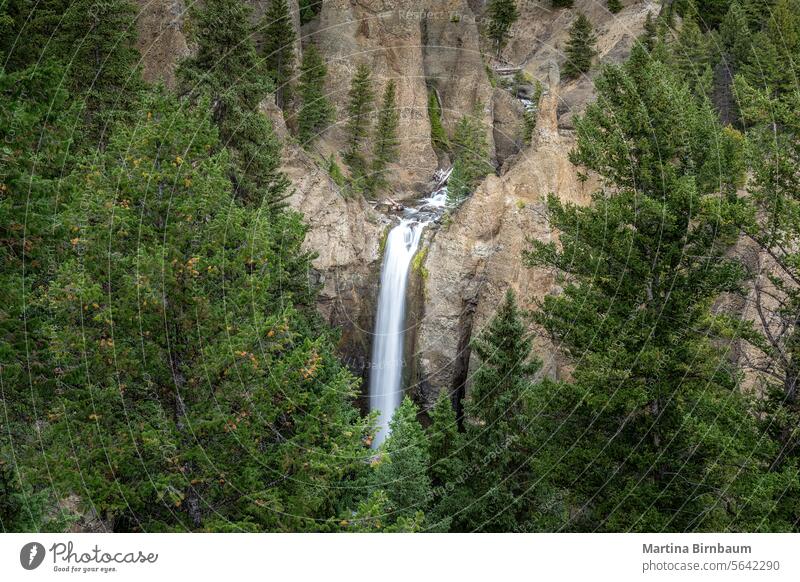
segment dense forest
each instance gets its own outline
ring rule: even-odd
[[[280,166],[285,139],[309,150],[328,127],[338,124],[347,141],[340,160],[319,160],[345,197],[373,199],[388,193],[398,145],[398,82],[378,90],[366,65],[354,69],[343,119],[327,98],[325,50],[310,43],[297,59],[289,2],[274,0],[257,20],[244,0],[205,0],[188,11],[194,51],[177,66],[175,87],[145,81],[136,44],[137,5],[128,0],[0,0],[0,530],[5,531],[67,531],[78,528],[120,532],[441,532],[800,531],[800,165],[800,0],[676,0],[661,3],[623,63],[598,64],[592,20],[581,14],[571,28],[562,75],[569,80],[595,70],[593,101],[576,120],[570,161],[599,184],[588,205],[572,204],[549,192],[546,216],[560,236],[556,242],[530,239],[519,266],[555,273],[560,287],[528,311],[511,289],[470,345],[476,368],[463,401],[444,390],[429,410],[409,396],[395,412],[385,444],[374,450],[375,414],[362,410],[363,381],[339,356],[340,332],[319,314],[306,218],[287,203],[294,187]],[[426,106],[434,149],[449,156],[453,167],[443,228],[487,175],[494,174],[478,111],[463,115],[449,136],[433,91]],[[504,47],[525,3],[491,0],[483,33],[491,53]],[[569,374],[545,376],[534,338],[548,337],[569,363]],[[755,319],[742,318],[725,306],[742,296],[755,297]],[[283,114],[290,135],[281,138],[261,105],[267,100]],[[768,257],[769,275],[758,282],[745,248]],[[308,0],[298,3],[301,23],[317,18],[321,6]],[[537,121],[525,111],[526,144]],[[552,10],[572,10],[572,1],[552,0]],[[624,3],[597,1],[616,14]]]

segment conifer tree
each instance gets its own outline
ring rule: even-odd
[[[295,43],[297,39],[290,11],[286,0],[272,0],[261,21],[260,28],[263,37],[262,52],[266,65],[275,87],[276,103],[281,109],[286,109],[292,97],[292,89],[291,82],[294,74],[295,58]]]
[[[371,83],[371,76],[370,69],[365,63],[361,63],[354,74],[349,92],[349,101],[347,109],[347,143],[345,155],[345,161],[350,169],[351,177],[358,188],[363,188],[363,183],[366,173],[365,140],[369,133],[370,119],[374,95]]]
[[[460,455],[462,446],[461,434],[458,429],[455,412],[451,398],[446,391],[441,391],[433,408],[430,413],[431,424],[428,430],[430,450],[430,468],[429,473],[434,485],[438,487],[454,482],[459,476],[462,466]]]
[[[309,45],[304,51],[301,67],[299,85],[300,107],[298,113],[298,137],[302,146],[308,148],[329,125],[334,117],[334,109],[325,93],[325,79],[327,75],[327,68],[324,61],[318,51],[313,45]]]
[[[394,80],[390,80],[385,89],[376,127],[373,149],[373,158],[371,168],[371,173],[367,181],[367,191],[370,196],[374,196],[388,185],[386,173],[388,165],[394,161],[399,143],[397,133],[399,118],[396,100],[396,85]]]
[[[82,110],[74,130],[92,145],[116,119],[125,117],[134,107],[134,100],[142,86],[139,65],[140,55],[135,46],[135,23],[137,11],[129,0],[78,0],[71,2],[55,0],[42,6],[28,6],[23,3],[20,16],[25,24],[24,34],[20,35],[20,47],[14,46],[14,53],[18,52],[32,64],[53,60],[63,64],[66,86]]]
[[[434,149],[439,152],[444,152],[449,150],[450,146],[445,129],[442,123],[441,109],[437,95],[435,90],[429,90],[428,103],[428,112],[431,128],[431,139]]]
[[[752,40],[747,16],[738,1],[734,0],[720,26],[720,39],[727,57],[727,64],[737,70],[750,58]]]
[[[487,8],[487,12],[489,17],[488,30],[488,35],[494,44],[498,55],[506,43],[509,30],[519,17],[516,0],[490,0]]]
[[[574,0],[551,0],[552,7],[557,8],[571,8],[574,4]]]
[[[709,30],[718,28],[728,10],[731,0],[691,0],[687,5],[682,14],[684,17],[691,12],[698,20],[704,30]]]
[[[656,21],[652,18],[652,14],[648,11],[644,25],[644,31],[640,41],[649,52],[652,52],[658,39],[658,29]]]
[[[593,58],[596,53],[595,48],[596,38],[594,34],[592,25],[586,16],[580,13],[570,29],[570,35],[566,50],[566,61],[564,65],[564,73],[567,78],[576,78],[582,74],[586,73],[590,70]]]
[[[527,403],[532,387],[532,376],[541,368],[541,362],[531,358],[531,339],[527,333],[513,292],[509,290],[489,325],[473,343],[474,352],[480,360],[465,407],[464,457],[469,466],[480,469],[465,472],[464,485],[467,502],[452,515],[452,527],[457,531],[511,531],[535,503],[534,499],[537,489],[533,487],[527,456],[519,444],[528,424]]]
[[[761,25],[772,11],[775,0],[741,0],[742,8],[747,16],[751,30],[755,30],[759,29]]]
[[[724,351],[713,340],[719,328],[708,309],[722,292],[735,292],[743,277],[742,267],[725,256],[736,235],[732,220],[743,204],[735,193],[742,180],[741,136],[720,128],[710,105],[693,100],[689,90],[666,65],[635,53],[627,66],[607,68],[596,84],[598,100],[577,123],[578,143],[572,161],[600,173],[608,188],[596,193],[590,207],[580,207],[549,197],[549,221],[561,231],[560,245],[533,241],[528,262],[567,273],[570,281],[559,295],[547,296],[535,318],[575,364],[571,381],[560,385],[556,398],[537,400],[542,432],[540,459],[553,465],[546,478],[550,491],[566,491],[573,509],[569,529],[610,530],[707,530],[787,527],[785,522],[763,520],[788,482],[785,476],[761,478],[773,450],[762,436]]]
[[[705,97],[711,94],[713,79],[713,72],[711,66],[711,52],[708,40],[700,28],[694,15],[686,14],[676,40],[672,47],[673,63],[682,78],[686,80],[694,94],[699,97]]]
[[[313,20],[321,11],[323,0],[299,0],[300,25],[304,25]]]
[[[63,176],[76,165],[73,128],[76,115],[64,86],[65,70],[63,65],[46,62],[14,70],[0,70],[0,175],[0,298],[0,406],[3,429],[0,433],[0,531],[60,531],[52,508],[56,501],[46,479],[41,479],[36,470],[42,458],[40,435],[35,432],[58,391],[45,337],[49,321],[47,310],[36,307],[34,299],[51,278],[68,234],[58,217],[64,202],[74,196],[74,184]]]
[[[411,518],[421,511],[424,512],[432,498],[431,482],[427,472],[430,462],[427,436],[417,419],[418,407],[406,396],[390,422],[390,432],[382,448],[383,457],[375,471],[374,478],[375,487],[385,492],[388,500],[387,511],[393,520],[403,517]]]
[[[761,404],[765,428],[779,448],[770,468],[772,472],[797,471],[800,464],[800,398],[798,392],[800,381],[800,293],[797,286],[800,281],[800,219],[800,124],[796,114],[800,101],[796,91],[787,92],[775,91],[770,86],[750,85],[744,76],[738,76],[736,81],[743,117],[748,127],[749,160],[752,179],[747,186],[753,206],[742,218],[742,230],[760,249],[771,257],[774,267],[754,282],[754,303],[759,322],[746,336],[756,355],[747,354],[745,364],[759,375],[761,392],[766,395]],[[777,512],[790,521],[798,523],[800,507],[790,498],[798,494],[793,488],[781,499]],[[784,67],[792,67],[792,63],[784,63]]]
[[[427,515],[430,531],[450,531],[452,516],[457,514],[464,506],[471,502],[468,491],[462,486],[466,475],[468,463],[463,435],[459,429],[451,396],[445,390],[441,391],[433,408],[430,412],[431,425],[427,429],[430,451],[430,465],[428,473],[430,476],[433,488],[433,501]]]
[[[177,72],[183,91],[196,102],[206,96],[212,110],[212,116],[219,129],[222,145],[230,149],[233,159],[232,184],[238,199],[250,204],[257,205],[264,204],[269,211],[277,211],[285,206],[285,200],[290,194],[289,181],[281,171],[281,145],[273,130],[271,123],[258,109],[260,103],[275,88],[259,62],[249,23],[250,9],[239,0],[209,0],[193,10],[193,17],[197,25],[197,39],[198,49],[196,55],[182,62]]]
[[[453,140],[453,153],[454,157],[453,170],[448,182],[448,205],[455,206],[459,204],[470,195],[482,178],[492,171],[485,131],[480,120],[481,104],[477,102],[471,114],[465,114],[459,121],[455,129]]]
[[[607,5],[608,9],[612,14],[616,14],[620,12],[623,8],[621,0],[608,0]]]

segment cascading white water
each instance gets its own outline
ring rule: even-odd
[[[411,261],[417,249],[423,225],[413,220],[405,219],[389,232],[385,245],[372,354],[372,366],[370,380],[370,410],[379,410],[378,432],[373,442],[373,447],[379,446],[387,436],[389,422],[395,410],[400,404],[402,393],[402,380],[406,289]]]
[[[378,432],[372,443],[373,448],[377,448],[389,434],[389,423],[402,398],[402,377],[404,361],[404,346],[406,290],[411,262],[418,248],[423,229],[440,215],[445,207],[447,188],[440,188],[417,209],[407,209],[405,218],[389,232],[385,245],[373,342],[369,394],[370,411],[379,411]]]

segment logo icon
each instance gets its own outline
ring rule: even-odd
[[[45,557],[45,549],[43,545],[37,542],[30,542],[23,546],[20,552],[20,562],[23,568],[27,570],[33,570],[40,566]]]

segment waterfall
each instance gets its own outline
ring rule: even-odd
[[[412,260],[418,248],[423,230],[426,226],[440,217],[446,205],[447,187],[440,187],[428,198],[422,200],[420,207],[406,209],[404,218],[388,234],[384,251],[372,352],[369,388],[369,403],[371,411],[379,411],[378,432],[372,443],[373,448],[379,447],[389,433],[389,423],[396,409],[401,403],[403,391],[402,378],[404,363],[405,309],[407,281]],[[439,185],[447,181],[447,171]]]
[[[372,365],[370,379],[370,410],[379,410],[378,432],[373,442],[373,447],[379,446],[387,436],[389,429],[389,422],[402,397],[402,377],[404,358],[404,339],[406,290],[411,262],[419,243],[424,224],[411,219],[404,219],[390,231],[385,244],[372,353]]]

